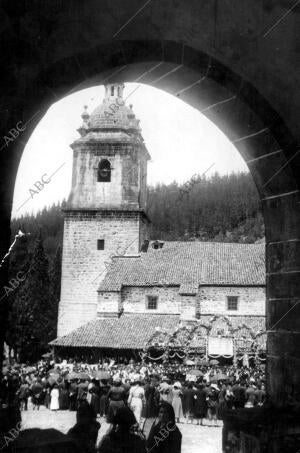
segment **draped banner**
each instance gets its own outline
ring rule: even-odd
[[[233,356],[233,340],[232,338],[224,337],[208,337],[208,355],[218,355]]]

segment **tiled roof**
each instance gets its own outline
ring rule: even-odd
[[[141,253],[141,257],[115,257],[106,276],[99,287],[99,291],[120,291],[123,286],[154,286],[158,285],[181,286],[181,292],[191,294],[201,285],[227,285],[254,286],[265,285],[265,244],[257,244],[219,243],[205,242],[164,242],[164,247],[157,249],[153,249],[150,244],[147,253]]]
[[[180,315],[132,314],[124,314],[117,318],[96,319],[82,326],[68,334],[49,343],[54,346],[85,347],[109,348],[122,349],[140,349],[144,348],[146,342],[155,331],[157,327],[166,330],[174,331],[175,326],[179,323]]]

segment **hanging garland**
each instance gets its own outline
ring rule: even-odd
[[[254,354],[248,354],[248,358],[253,358],[258,359],[258,360],[263,362],[266,361],[266,358],[262,358],[258,356],[257,356]],[[237,360],[241,360],[240,361],[244,359],[244,354],[243,356],[237,357],[236,356]]]
[[[181,357],[180,354],[178,352],[174,352],[172,356],[169,352],[169,356],[168,354],[169,358],[173,359],[171,358],[174,358],[176,356],[180,358],[181,359],[182,359],[186,356],[185,355],[184,353]]]
[[[215,315],[210,318],[210,324],[206,325],[202,320],[197,320],[196,324],[192,326],[183,326],[179,324],[172,333],[165,329],[157,328],[146,343],[145,341],[143,352],[148,359],[153,360],[159,360],[163,358],[163,356],[166,361],[168,358],[172,359],[176,357],[180,359],[193,359],[201,353],[202,354],[207,353],[207,341],[212,328],[212,323],[218,319],[226,323],[229,331],[236,333],[241,329],[245,329],[246,328],[250,335],[249,340],[253,340],[267,332],[263,331],[260,331],[255,334],[252,330],[243,323],[234,328],[228,317],[224,316]],[[190,347],[195,334],[200,335],[198,331],[199,327],[206,329],[206,336],[201,333],[200,338],[205,337],[206,341],[206,346],[202,345],[197,353],[197,347]],[[151,348],[164,351],[162,355],[158,358],[152,358],[150,351]],[[211,354],[210,357],[217,359],[224,357],[224,358],[229,359],[236,356],[232,355]],[[264,363],[265,359],[257,358]],[[252,357],[252,355],[248,353],[248,357]],[[242,358],[237,358],[238,360],[242,360]],[[243,335],[240,339],[244,339]]]
[[[261,361],[266,361],[266,358],[261,358],[257,356],[257,359]]]
[[[160,357],[154,358],[149,355],[150,354],[146,355],[146,359],[147,358],[151,360],[156,360],[154,361],[159,360],[161,360],[165,355],[165,353],[163,353]]]

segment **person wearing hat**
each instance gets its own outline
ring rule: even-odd
[[[218,426],[217,419],[217,411],[218,399],[219,391],[218,387],[214,384],[211,385],[211,390],[207,397],[208,414],[208,418],[211,423],[215,423],[214,426]]]
[[[183,400],[182,405],[183,403],[183,412],[184,416],[186,419],[186,423],[190,422],[189,421],[193,422],[193,416],[194,396],[195,391],[193,388],[193,383],[189,381],[188,381],[183,388]]]
[[[23,409],[27,411],[28,407],[28,397],[30,393],[29,386],[24,377],[21,378],[21,383],[20,387],[17,392],[18,397],[20,406],[20,410],[24,410]]]
[[[160,397],[160,399],[161,401],[165,401],[171,404],[173,398],[172,393],[172,389],[170,385],[169,384],[169,380],[167,376],[163,376],[162,379],[162,381],[159,387]]]
[[[156,375],[152,375],[150,379],[146,384],[144,389],[145,391],[145,397],[146,401],[145,406],[145,410],[144,414],[145,418],[156,418],[158,414],[158,410],[160,398],[160,394],[158,390],[159,386],[159,377]]]
[[[134,414],[129,408],[124,406],[117,409],[117,410],[112,420],[113,426],[111,431],[103,437],[98,447],[98,453],[115,453],[119,452],[138,453],[146,453],[146,444],[145,439],[141,432],[137,431],[136,426],[136,420]]]
[[[55,383],[50,393],[50,410],[52,410],[57,411],[59,408],[59,390],[58,385],[59,384]]]
[[[139,380],[136,380],[133,384],[133,385],[130,389],[129,393],[128,404],[132,410],[135,416],[137,424],[138,423],[140,423],[143,405],[144,403],[145,405],[145,394],[144,389],[141,385]]]
[[[172,390],[173,397],[172,404],[175,414],[175,419],[178,424],[180,422],[180,418],[183,418],[182,399],[183,393],[181,389],[181,383],[179,382],[175,382],[173,386],[173,392]]]
[[[108,407],[107,420],[108,423],[112,423],[113,418],[118,408],[125,406],[126,394],[126,392],[124,388],[121,384],[121,382],[120,378],[114,378],[113,384],[109,391],[107,396],[109,403]]]
[[[197,421],[198,426],[199,425],[199,421],[202,426],[203,424],[203,419],[206,418],[207,412],[207,394],[204,388],[204,387],[203,383],[199,383],[194,393],[194,402],[192,410],[193,416]]]

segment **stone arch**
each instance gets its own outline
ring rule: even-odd
[[[216,315],[217,316],[212,317],[209,322],[210,324],[209,335],[212,336],[219,336],[219,335],[228,337],[232,335],[233,331],[233,328],[231,323],[228,318],[224,316],[220,316]]]
[[[191,329],[186,326],[182,326],[175,330],[173,334],[171,336],[169,340],[169,348],[181,349],[185,349],[189,344],[191,339],[191,335],[192,335]]]
[[[293,365],[300,360],[298,324],[300,315],[300,305],[295,305],[299,297],[299,238],[300,210],[297,176],[300,164],[298,146],[300,137],[297,128],[297,80],[291,69],[295,48],[291,35],[283,37],[279,32],[269,34],[270,26],[286,14],[285,5],[276,4],[267,8],[262,5],[247,4],[248,27],[244,26],[244,7],[228,11],[228,5],[220,3],[216,9],[202,0],[191,0],[189,7],[180,0],[171,5],[167,2],[161,3],[159,12],[154,1],[125,27],[125,22],[137,12],[125,2],[119,4],[118,17],[109,2],[101,2],[101,9],[83,1],[78,8],[64,7],[59,1],[59,19],[53,14],[58,5],[49,7],[46,2],[43,16],[33,7],[26,17],[10,3],[5,8],[5,19],[0,28],[8,51],[3,51],[1,57],[7,70],[3,85],[2,105],[6,110],[1,121],[1,138],[22,119],[27,125],[21,140],[10,143],[10,152],[1,155],[1,199],[1,257],[8,248],[10,238],[9,225],[15,175],[24,145],[35,125],[51,104],[71,91],[111,80],[133,81],[143,75],[142,80],[172,93],[199,109],[220,127],[235,145],[246,161],[258,188],[262,203],[266,228],[267,276],[267,321],[270,356],[268,361],[270,388],[274,402],[284,387],[282,369],[288,367],[296,382],[300,382],[300,368]],[[269,52],[281,47],[282,41],[285,58],[268,58]],[[285,20],[292,31],[296,23],[296,11],[292,11]],[[53,44],[53,36],[68,37],[62,46]],[[71,22],[82,25],[69,27],[70,33],[65,33],[64,25]],[[4,327],[7,309],[5,305],[0,317]],[[18,56],[22,48],[22,57],[12,60],[14,45]],[[4,269],[2,284],[8,277]],[[19,31],[17,39],[15,32],[16,26]],[[10,18],[12,24],[7,33]]]
[[[234,341],[234,345],[236,354],[240,354],[249,353],[247,354],[254,352],[254,342],[255,344],[254,338],[255,334],[251,328],[244,324],[237,326],[233,331]]]
[[[245,324],[241,324],[232,330],[232,332],[235,338],[249,338],[253,339],[255,335],[255,334],[251,328]]]
[[[257,349],[258,352],[265,352],[267,347],[267,332],[265,331],[261,331],[255,335],[254,339]]]
[[[111,180],[111,164],[108,159],[101,159],[99,162],[98,166],[97,177],[97,181],[100,182],[110,182]]]
[[[190,350],[193,351],[200,353],[205,353],[207,348],[207,339],[209,332],[209,326],[206,324],[200,323],[195,326],[195,327],[192,331],[189,345],[188,345]]]
[[[146,350],[150,348],[160,348],[164,349],[168,346],[171,335],[170,332],[168,332],[164,330],[156,330],[147,341],[145,347]]]

